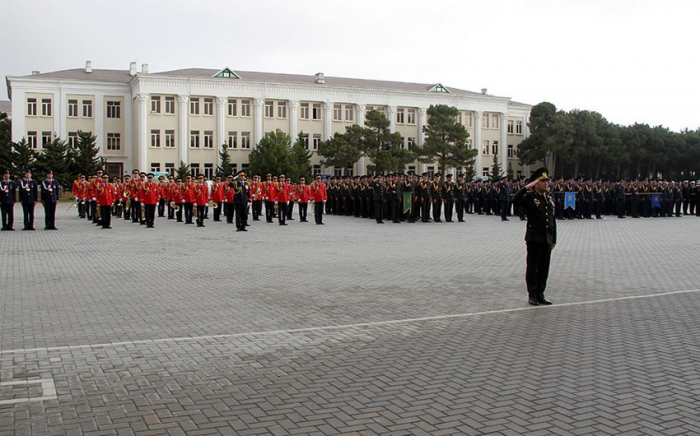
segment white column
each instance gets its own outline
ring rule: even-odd
[[[528,117],[524,117],[523,122],[523,140],[529,138],[530,134],[528,123]],[[531,173],[531,169],[529,164],[523,166],[523,175],[529,176]],[[553,167],[550,171],[553,173],[554,168]]]
[[[366,106],[358,103],[355,107],[356,111],[356,122],[359,127],[364,127],[365,123],[365,112]],[[357,162],[358,171],[358,175],[363,176],[361,175],[366,175],[366,159],[363,155]]]
[[[58,98],[60,99],[55,103],[56,111],[54,115],[58,117],[59,121],[59,129],[56,133],[61,139],[66,140],[68,139],[67,128],[67,116],[62,115],[67,113],[67,103],[66,94],[63,88],[61,87]],[[101,143],[97,141],[98,147],[100,147]],[[99,153],[101,155],[101,149]]]
[[[138,130],[137,149],[138,167],[140,171],[148,172],[147,163],[148,132],[148,113],[147,108],[148,94],[137,94],[138,116]]]
[[[131,94],[125,94],[124,97],[124,114],[123,112],[125,134],[123,140],[126,158],[124,172],[130,174],[135,167],[135,163],[133,157],[133,130],[134,126],[133,107],[133,99]]]
[[[189,164],[188,156],[189,140],[188,124],[189,112],[188,108],[189,96],[183,95],[178,95],[178,109],[179,123],[178,127],[179,155],[179,160],[185,164]],[[179,167],[179,162],[175,165]]]
[[[333,103],[329,102],[323,102],[323,136],[322,140],[326,141],[331,138],[332,133],[332,115]]]
[[[287,102],[288,106],[289,126],[289,134],[292,139],[293,144],[298,135],[298,111],[299,101],[294,100],[290,100]]]
[[[507,143],[508,139],[507,132],[507,118],[506,114],[502,113],[499,116],[500,126],[499,124],[500,129],[501,151],[500,149],[501,157],[501,168],[504,174],[507,174],[508,166],[508,158],[507,153],[508,147]]]
[[[12,142],[19,142],[22,138],[26,138],[26,126],[27,100],[24,91],[20,89],[13,89],[13,97],[11,101],[11,109],[14,116],[11,125],[11,138]],[[41,111],[41,102],[39,98],[37,98],[37,111]]]
[[[222,97],[217,97],[216,102],[217,106],[216,110],[217,128],[217,141],[216,146],[217,166],[221,166],[221,155],[220,157],[221,145],[226,142],[225,121],[225,106],[227,99]]]
[[[418,131],[417,138],[417,145],[422,148],[424,144],[425,138],[425,134],[423,130],[425,124],[426,108],[417,108],[417,127]],[[419,163],[418,171],[421,175],[425,171],[426,163]]]
[[[396,129],[396,116],[395,118],[396,110],[396,106],[387,106],[387,116],[390,122],[389,127],[391,133],[395,133]]]
[[[474,144],[478,153],[477,153],[475,161],[475,175],[482,175],[482,151],[481,126],[481,122],[482,112],[476,111],[474,112],[475,132]]]
[[[264,99],[254,99],[254,137],[253,139],[255,147],[263,137],[263,113]]]
[[[52,97],[53,123],[52,131],[53,135],[59,136],[63,140],[68,139],[63,134],[61,130],[61,120],[64,118],[63,113],[63,100],[61,91],[57,91],[52,93]],[[37,99],[38,111],[42,110],[41,109],[41,99]],[[41,135],[38,139],[39,144],[41,141]],[[99,142],[99,136],[98,139]]]
[[[104,122],[106,114],[104,99],[104,95],[100,93],[95,94],[94,110],[95,130],[94,134],[96,137],[96,144],[99,150],[98,154],[103,155],[103,153],[106,137],[106,133],[104,129]]]

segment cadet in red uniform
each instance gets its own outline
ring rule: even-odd
[[[145,173],[140,173],[137,169],[132,172],[133,175],[130,189],[131,199],[132,199],[131,203],[130,214],[132,219],[132,223],[136,223],[140,222],[141,211],[141,207],[140,202],[138,196],[141,186],[141,181],[140,174],[141,174],[145,177]]]
[[[266,215],[266,219],[267,223],[272,223],[274,215],[274,208],[277,195],[276,188],[276,184],[272,180],[272,176],[268,173],[266,176],[266,182],[263,183],[263,199],[265,203]]]
[[[194,184],[190,175],[187,175],[183,186],[184,192],[184,196],[185,204],[184,202],[185,216],[185,224],[194,224],[192,220],[193,214],[193,204],[195,203],[196,197],[194,189]]]
[[[102,180],[95,180],[95,186],[97,198],[97,202],[100,208],[102,227],[102,229],[111,229],[111,221],[112,205],[116,197],[115,188],[109,181],[109,176],[105,174],[102,176]]]
[[[305,184],[305,177],[300,177],[299,184],[296,188],[296,197],[299,204],[299,212],[300,222],[307,222],[307,215],[308,203],[310,199],[311,193],[309,186]]]
[[[314,182],[310,186],[311,199],[314,203],[314,211],[315,221],[317,225],[323,225],[322,218],[324,206],[326,202],[327,198],[327,192],[325,184],[323,183],[320,175],[317,175]]]
[[[74,182],[72,188],[72,193],[77,203],[78,201],[78,207],[77,205],[78,213],[80,218],[85,218],[85,212],[87,184],[86,185],[85,175],[79,174],[77,179]]]
[[[223,198],[224,206],[224,214],[226,219],[226,223],[229,224],[233,223],[234,211],[234,199],[235,193],[233,189],[230,185],[233,180],[233,175],[228,175],[224,184],[224,200]]]
[[[122,199],[122,188],[121,179],[115,176],[113,179],[112,185],[114,189],[114,195],[115,195],[113,203],[112,214],[114,216],[120,218],[122,217],[124,203]]]
[[[209,199],[208,188],[204,182],[204,178],[201,174],[197,178],[197,182],[194,186],[195,200],[197,207],[197,227],[206,227],[203,223],[205,216],[205,208],[207,203]]]
[[[165,195],[165,199],[168,212],[168,216],[167,219],[175,219],[174,215],[175,213],[174,209],[171,205],[173,200],[172,191],[176,184],[172,175],[169,175],[167,183],[166,183],[164,191]]]
[[[253,220],[255,221],[259,221],[259,217],[262,213],[263,191],[263,187],[259,176],[254,175],[250,184]]]
[[[156,208],[160,195],[158,185],[154,181],[154,174],[149,173],[147,177],[147,181],[141,184],[141,188],[138,195],[139,199],[145,208],[145,221],[147,228],[154,228],[154,223]]]
[[[174,213],[176,218],[176,222],[183,222],[182,216],[185,202],[184,195],[184,190],[182,182],[182,179],[178,178],[177,181],[171,189],[170,194],[171,201],[175,203],[175,207],[172,209]]]
[[[279,182],[275,186],[276,195],[275,200],[275,204],[278,208],[278,219],[279,225],[287,225],[285,221],[287,217],[287,204],[289,201],[291,191],[291,187],[289,183],[286,183],[286,179],[284,174],[279,175]]]
[[[127,173],[124,177],[124,181],[121,185],[121,199],[124,205],[124,220],[130,220],[131,214],[130,216],[131,198],[131,178]]]
[[[211,186],[211,200],[217,203],[217,207],[213,210],[213,221],[221,221],[221,214],[224,197],[224,186],[221,182],[221,177],[216,176],[214,183]]]
[[[296,186],[293,182],[291,178],[287,178],[286,181],[290,187],[290,191],[289,198],[287,205],[287,220],[293,220],[293,211],[294,205],[297,199],[298,199],[296,191]]]

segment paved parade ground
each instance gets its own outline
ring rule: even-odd
[[[544,434],[699,434],[700,425],[700,217],[560,221],[547,294],[554,306],[528,307],[524,279],[525,260],[524,223],[515,218],[503,223],[496,217],[467,215],[465,223],[378,224],[368,219],[326,216],[324,227],[292,220],[287,227],[253,221],[247,233],[235,232],[235,226],[207,220],[205,229],[157,218],[154,230],[118,219],[105,231],[77,217],[62,204],[58,207],[57,231],[43,231],[43,208],[37,207],[36,232],[22,232],[20,205],[15,210],[15,232],[0,233],[0,435],[41,435],[350,434],[383,435]]]

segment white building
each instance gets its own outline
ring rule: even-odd
[[[249,152],[266,133],[279,128],[295,139],[301,131],[307,136],[315,173],[342,173],[365,174],[367,162],[363,158],[352,168],[324,168],[316,151],[319,143],[354,123],[363,125],[366,112],[372,109],[383,111],[391,122],[391,130],[401,133],[405,147],[412,143],[422,145],[426,111],[430,105],[443,104],[460,109],[460,121],[469,131],[471,144],[479,149],[475,167],[477,174],[488,173],[495,157],[499,157],[504,172],[511,166],[515,174],[528,174],[530,169],[519,166],[515,152],[518,145],[528,135],[527,122],[531,106],[513,101],[509,98],[451,88],[438,83],[424,84],[328,77],[320,72],[314,76],[194,68],[154,73],[144,63],[139,73],[133,61],[128,70],[94,70],[89,60],[84,68],[6,78],[13,116],[12,141],[19,141],[24,137],[37,151],[54,136],[75,142],[78,130],[93,132],[111,175],[123,174],[133,169],[174,172],[181,161],[190,165],[194,173],[204,173],[208,178],[216,171],[221,144],[227,144],[231,159],[238,170],[247,168]],[[436,166],[416,163],[405,170],[434,171]]]

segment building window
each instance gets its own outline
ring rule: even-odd
[[[506,156],[510,159],[514,158],[514,147],[511,143],[510,145],[509,143],[507,152],[508,156]]]
[[[214,170],[213,168],[213,164],[211,163],[206,163],[208,164],[204,164],[204,174],[205,178],[209,180],[213,179]]]
[[[274,116],[274,102],[272,101],[265,101],[264,104],[264,117],[267,118],[273,118]]]
[[[342,168],[336,167],[334,167],[334,175],[337,177],[341,177],[343,176],[342,172]]]
[[[334,104],[333,109],[333,121],[342,121],[342,105],[340,104]]]
[[[251,100],[241,100],[241,116],[244,117],[250,117],[251,115]]]
[[[236,163],[232,163],[231,168],[232,170],[231,174],[237,174],[238,172],[238,164]]]
[[[236,149],[237,147],[237,132],[235,131],[229,131],[228,134],[228,148],[231,149]]]
[[[68,100],[68,117],[71,118],[77,118],[78,116],[78,100],[77,100],[71,99],[73,100]]]
[[[487,140],[483,140],[482,143],[482,155],[489,155],[490,150],[489,145],[489,141]]]
[[[120,150],[121,146],[120,141],[120,133],[107,133],[107,150]]]
[[[175,113],[175,97],[171,96],[167,96],[166,98],[165,96],[165,114],[174,115]]]
[[[151,147],[159,147],[161,146],[160,139],[160,130],[151,130]]]
[[[200,171],[200,167],[199,163],[191,163],[190,166],[190,171],[191,175],[195,178],[199,175]]]
[[[92,100],[83,100],[82,103],[82,117],[85,118],[91,118],[93,117],[92,104]]]
[[[190,147],[193,148],[198,148],[200,147],[200,143],[199,132],[198,130],[192,130],[190,136]]]
[[[494,129],[499,129],[499,114],[492,114],[491,117],[492,117],[491,124],[491,128]]]
[[[78,133],[76,132],[69,132],[68,135],[68,142],[69,146],[73,148],[77,148],[78,142]]]
[[[514,124],[513,120],[508,120],[507,123],[507,133],[509,134],[513,134],[514,132]]]
[[[516,128],[515,133],[518,135],[522,135],[523,133],[523,122],[521,121],[516,121]]]
[[[482,129],[489,129],[489,121],[490,117],[489,114],[484,114],[481,119]]]
[[[227,108],[228,117],[229,116],[237,116],[237,100],[235,99],[228,99]]]
[[[487,177],[489,176],[489,172],[490,172],[488,167],[482,167],[482,176]]]
[[[190,114],[193,115],[199,115],[199,98],[192,98],[190,101]]]
[[[153,172],[160,172],[160,163],[153,162],[150,166],[150,171]]]
[[[404,124],[405,118],[405,112],[403,108],[398,108],[396,112],[396,123],[400,124]]]
[[[355,109],[353,105],[345,105],[345,120],[351,122],[355,121],[354,120],[354,115]]]
[[[214,111],[213,98],[204,98],[203,107],[203,111],[205,116],[212,116],[214,115]]]
[[[250,173],[249,168],[249,163],[243,163],[241,166],[243,171],[246,173]],[[237,165],[233,166],[236,167]]]
[[[304,149],[308,150],[309,148],[309,135],[307,134],[303,134],[302,137],[302,145]]]
[[[175,146],[175,131],[173,130],[165,130],[165,147],[168,148],[174,148]]]
[[[468,149],[472,149],[473,146],[472,139],[467,139],[466,141],[466,145]]]
[[[151,113],[158,114],[162,113],[161,112],[161,97],[159,96],[151,96]]]
[[[27,132],[27,140],[28,144],[31,149],[37,149],[37,132],[35,131],[31,131]]]
[[[52,116],[52,100],[50,99],[42,99],[42,116]]]
[[[309,103],[301,103],[300,106],[300,119],[308,120],[309,118]]]
[[[406,124],[412,125],[416,125],[416,120],[415,109],[407,109],[406,114]]]
[[[312,107],[312,119],[315,120],[320,120],[322,119],[321,110],[321,104],[319,103],[314,103]]]
[[[287,117],[287,103],[283,101],[278,101],[277,104],[278,114],[278,118],[282,119],[286,119]]]
[[[112,118],[117,119],[121,118],[121,110],[120,102],[116,101],[107,101],[107,118]]]
[[[50,144],[52,140],[52,133],[49,131],[45,131],[43,132],[42,133],[42,147],[46,147],[46,145]]]
[[[493,156],[494,155],[497,155],[499,152],[499,142],[495,140],[493,141],[492,142],[492,147],[491,147]]]
[[[166,171],[169,175],[174,177],[175,175],[175,164],[173,163],[165,163],[165,173]]]
[[[413,148],[415,146],[416,142],[415,137],[408,137],[408,141],[407,144],[409,149]]]
[[[251,136],[250,132],[241,132],[241,149],[250,149],[251,145],[251,140],[250,138]]]
[[[463,123],[465,127],[473,127],[473,115],[470,111],[469,113],[464,113],[463,116]]]
[[[27,101],[27,116],[36,116],[37,114],[37,99],[35,98],[28,98]]]
[[[313,140],[312,144],[313,148],[313,150],[318,150],[321,140],[321,135],[319,134],[314,134],[312,140]]]
[[[213,148],[213,131],[204,131],[204,148]]]

